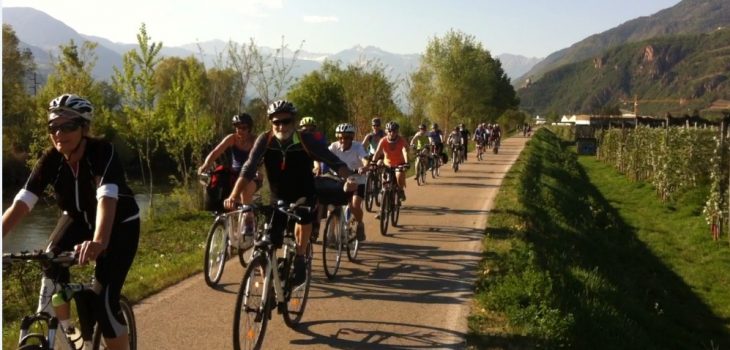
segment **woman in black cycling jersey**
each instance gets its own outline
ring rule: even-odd
[[[87,303],[100,327],[110,349],[128,349],[128,336],[125,323],[120,311],[119,300],[121,290],[137,251],[140,227],[139,210],[131,189],[127,186],[121,162],[112,143],[89,137],[89,127],[92,117],[93,107],[89,101],[73,94],[63,94],[50,102],[48,118],[48,131],[52,146],[45,151],[37,163],[25,185],[16,196],[13,203],[3,214],[3,236],[8,234],[32,209],[47,187],[51,186],[60,208],[64,213],[61,218],[68,226],[65,230],[51,239],[48,249],[56,252],[76,250],[80,265],[95,261],[95,289],[98,293]],[[89,324],[88,320],[82,320],[81,331],[85,342],[91,340],[93,323]],[[54,275],[65,281],[70,279],[68,268],[43,272],[47,276]],[[53,283],[44,277],[43,284]]]

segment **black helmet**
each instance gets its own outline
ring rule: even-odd
[[[236,125],[237,124],[246,124],[251,129],[253,125],[253,121],[252,116],[247,113],[243,113],[239,114],[233,115],[232,120],[232,124]]]
[[[419,127],[419,129],[426,129],[426,125],[424,124],[420,124]]]
[[[372,119],[371,124],[373,126],[380,126],[381,124],[381,119],[377,117]]]
[[[386,123],[386,130],[391,131],[398,131],[399,129],[399,124],[393,121]]]
[[[436,123],[435,122],[432,126],[432,129],[438,129],[439,127],[440,126]]]
[[[291,102],[284,100],[277,100],[269,105],[267,110],[267,114],[270,120],[275,114],[284,113],[290,113],[293,115],[297,115],[297,110]]]

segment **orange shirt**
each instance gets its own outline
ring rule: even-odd
[[[399,135],[397,141],[390,143],[387,136],[380,139],[379,146],[383,150],[384,156],[384,164],[391,167],[394,167],[405,163],[405,159],[403,153],[403,149],[407,148],[407,143],[403,137]]]

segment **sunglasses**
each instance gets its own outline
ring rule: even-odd
[[[80,122],[72,121],[70,122],[65,123],[58,125],[48,125],[48,130],[49,134],[54,134],[58,132],[59,131],[62,133],[68,133],[73,132],[78,130],[82,125]]]
[[[285,118],[287,119],[283,119],[273,120],[271,121],[273,125],[278,126],[286,125],[290,125],[293,121],[293,118]]]
[[[234,124],[234,127],[237,129],[247,130],[249,129],[248,125],[244,124]]]
[[[339,139],[343,139],[350,140],[354,139],[354,136],[352,135],[340,135],[336,137]]]

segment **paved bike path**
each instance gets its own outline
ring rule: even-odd
[[[419,186],[412,177],[407,180],[407,200],[402,208],[399,227],[389,229],[389,237],[380,235],[374,213],[366,213],[367,241],[363,243],[356,263],[344,261],[334,281],[328,281],[323,272],[320,245],[314,245],[313,278],[308,305],[301,323],[295,331],[286,327],[281,316],[275,313],[267,326],[263,349],[460,349],[465,347],[464,339],[477,268],[481,255],[481,239],[493,200],[506,173],[523,148],[526,138],[514,137],[503,141],[499,154],[487,153],[485,160],[477,161],[474,152],[469,153],[469,161],[456,173],[449,167],[443,167],[439,178],[433,179],[429,176],[425,186]],[[219,290],[208,288],[201,273],[142,301],[135,306],[139,349],[232,349],[232,323],[236,293],[243,271],[235,258],[226,264]]]

